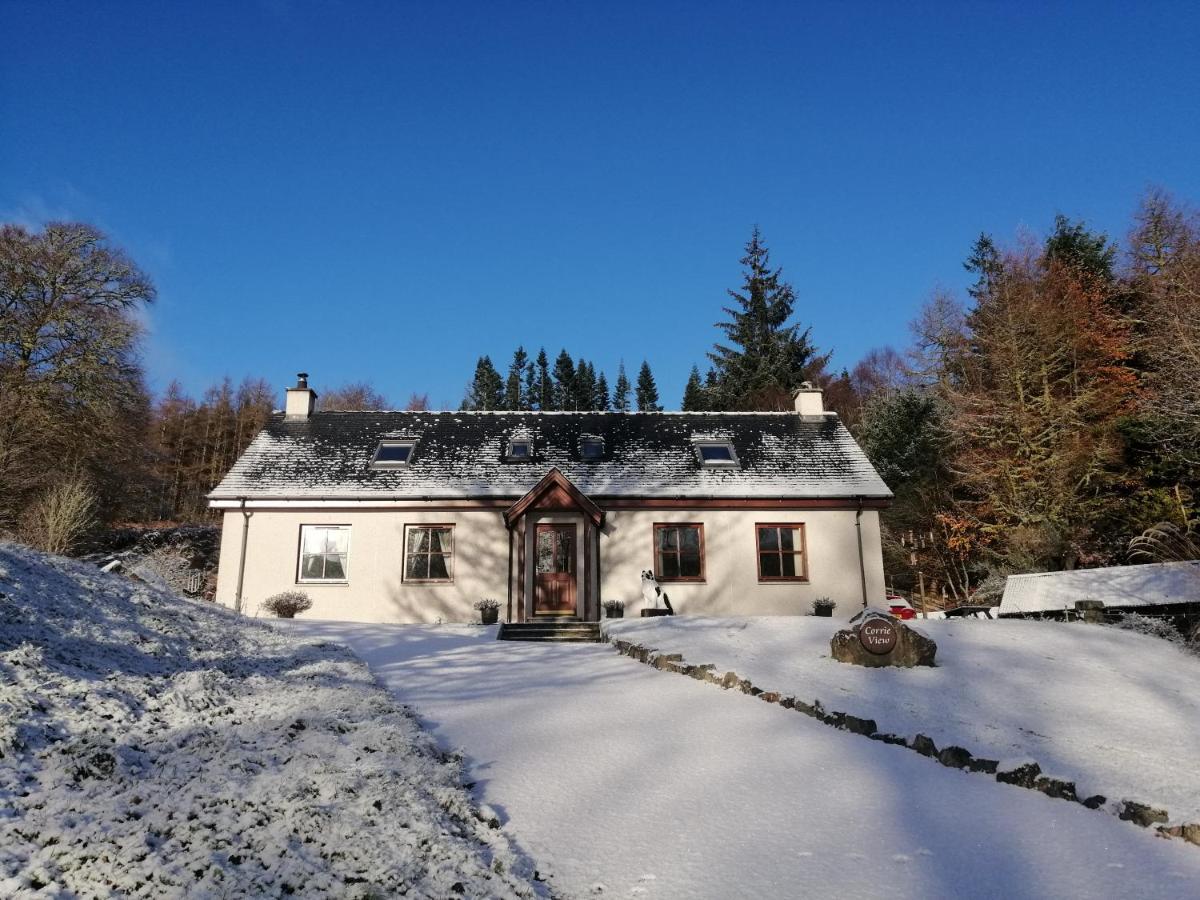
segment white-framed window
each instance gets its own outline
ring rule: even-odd
[[[322,582],[343,583],[348,581],[348,557],[350,533],[350,525],[302,525],[300,533],[300,548],[297,581],[304,583],[318,583]]]
[[[410,583],[453,583],[454,563],[454,526],[442,524],[405,525],[404,570],[403,581]]]
[[[533,455],[533,445],[531,439],[521,438],[514,438],[509,440],[506,449],[505,460],[515,462],[523,462],[532,461]]]
[[[694,445],[697,458],[702,466],[718,468],[739,467],[739,461],[732,443],[727,440],[696,440]]]
[[[410,463],[415,444],[414,440],[398,440],[384,439],[377,447],[370,466],[375,469],[385,469],[400,468],[406,466]]]

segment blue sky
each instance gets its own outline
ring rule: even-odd
[[[738,285],[741,247],[756,222],[799,297],[797,314],[841,367],[876,345],[907,343],[907,323],[935,287],[962,288],[962,260],[980,230],[1011,240],[1021,228],[1043,233],[1060,211],[1122,238],[1139,197],[1152,184],[1200,202],[1200,7],[1195,4],[860,4],[211,2],[203,4],[0,2],[0,219],[35,225],[51,217],[92,221],[130,251],[159,287],[144,361],[156,390],[175,377],[195,392],[222,376],[260,375],[281,386],[303,367],[318,386],[366,378],[399,404],[414,390],[456,407],[478,355],[489,353],[502,369],[517,343],[587,356],[609,373],[650,359],[667,406],[677,407],[688,371],[713,343],[726,289]]]

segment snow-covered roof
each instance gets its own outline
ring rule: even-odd
[[[558,468],[586,495],[600,497],[798,498],[891,498],[891,493],[837,416],[802,417],[794,413],[733,413],[323,412],[304,420],[288,420],[276,413],[213,492],[210,499],[379,499],[520,498],[552,468]],[[381,438],[398,434],[417,439],[409,465],[385,471],[368,465]],[[721,469],[701,467],[691,442],[698,436],[731,440],[740,465]],[[533,455],[530,462],[505,461],[505,447],[514,434],[533,440]],[[603,454],[599,460],[582,460],[579,440],[584,434],[604,438]]]
[[[1077,601],[1090,600],[1103,602],[1106,608],[1129,608],[1195,602],[1200,603],[1200,561],[1106,567],[1068,571],[1015,575],[1008,576],[999,611],[1001,615],[1073,610]]]

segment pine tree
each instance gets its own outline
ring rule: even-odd
[[[658,391],[651,369],[647,361],[643,361],[637,380],[636,400],[639,411],[660,411]]]
[[[527,398],[522,396],[522,376],[528,361],[528,357],[522,345],[518,347],[514,353],[505,384],[504,403],[503,408],[510,410],[529,409],[525,402]]]
[[[563,348],[556,360],[553,373],[553,408],[557,410],[570,410],[574,405],[574,391],[575,365],[567,351]]]
[[[810,339],[811,328],[801,331],[799,324],[787,325],[796,304],[792,286],[781,280],[781,269],[771,269],[768,251],[756,226],[740,263],[745,267],[742,291],[727,292],[738,304],[734,307],[723,307],[730,320],[719,324],[730,345],[716,344],[708,355],[714,365],[717,391],[710,401],[713,408],[731,410],[784,410],[792,408],[791,393],[802,381],[819,379],[830,354],[819,355]]]
[[[594,398],[593,408],[599,411],[607,411],[611,409],[609,390],[607,379],[604,373],[600,372],[596,380],[596,387]]]
[[[704,411],[707,407],[707,400],[703,383],[697,366],[693,366],[685,388],[681,406],[682,411]]]
[[[462,405],[463,410],[485,411],[502,409],[504,404],[504,382],[487,355],[478,359],[474,376]]]
[[[536,360],[537,372],[537,408],[542,411],[549,411],[555,409],[553,384],[550,374],[548,359],[545,349],[541,348]]]
[[[619,365],[617,378],[613,394],[612,403],[613,409],[619,412],[626,412],[630,411],[630,402],[629,398],[630,390],[630,384],[627,378],[623,361],[620,361]]]
[[[585,359],[580,358],[576,365],[575,375],[572,383],[573,391],[573,408],[582,411],[594,410],[596,387],[596,382],[594,368],[590,362]]]
[[[985,233],[981,233],[972,247],[971,254],[963,264],[966,270],[977,275],[977,281],[967,292],[977,301],[991,294],[996,287],[1003,272],[1003,264],[998,250],[992,238]]]
[[[537,408],[539,395],[536,369],[533,362],[527,362],[525,367],[523,393],[523,408],[527,410],[532,410]]]

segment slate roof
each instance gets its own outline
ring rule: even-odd
[[[803,418],[795,413],[741,413],[319,412],[304,420],[287,420],[277,412],[209,497],[213,499],[519,498],[556,466],[582,491],[592,497],[797,498],[890,498],[891,493],[836,415]],[[409,466],[375,471],[369,465],[379,441],[390,436],[417,439]],[[692,446],[696,439],[730,439],[741,464],[733,469],[702,468]],[[502,456],[512,436],[533,438],[534,456],[532,462],[506,462]],[[604,439],[603,459],[583,462],[579,448],[580,435],[596,435]]]

